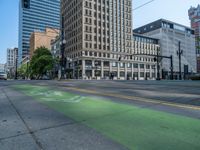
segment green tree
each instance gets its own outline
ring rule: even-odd
[[[197,39],[197,43],[198,41],[200,44],[200,37],[198,37]],[[200,50],[200,46],[196,46],[198,47],[196,48]]]
[[[24,78],[28,76],[27,68],[27,64],[23,64],[19,67],[21,68],[18,68],[17,73],[18,71],[18,76],[22,78]]]
[[[30,76],[35,78],[38,79],[43,76],[50,72],[52,70],[54,62],[54,60],[50,52],[47,48],[44,47],[40,47],[36,49],[30,62]]]

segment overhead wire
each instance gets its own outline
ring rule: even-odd
[[[151,0],[141,5],[137,6],[137,7],[132,9],[132,11],[134,11],[149,4],[155,1],[156,0]]]

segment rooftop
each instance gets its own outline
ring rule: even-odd
[[[176,29],[178,30],[190,32],[190,34],[193,34],[194,30],[190,27],[177,23],[164,19],[160,19],[155,21],[140,27],[133,30],[136,33],[142,34],[158,29],[164,27],[168,27],[172,29]]]

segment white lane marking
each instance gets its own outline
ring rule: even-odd
[[[77,103],[81,101],[87,97],[81,96],[74,96],[68,99],[66,97],[66,99],[62,97],[63,95],[63,93],[59,91],[51,91],[41,92],[35,91],[31,91],[30,94],[36,96],[42,96],[42,98],[41,99],[45,101],[54,102],[60,102],[73,103]],[[52,98],[52,96],[56,96],[58,98]]]
[[[87,97],[80,96],[76,96],[68,99],[55,99],[47,97],[44,97],[40,99],[47,101],[48,102],[58,102],[71,103],[77,103],[85,99]]]

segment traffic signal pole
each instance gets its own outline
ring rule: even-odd
[[[160,80],[160,69],[159,58],[162,58],[160,59],[165,58],[170,59],[170,66],[171,76],[171,80],[173,80],[173,56],[172,55],[170,56],[163,56],[159,55],[158,51],[156,55],[148,54],[139,54],[125,55],[126,56],[132,56],[130,57],[135,56],[147,56],[154,57],[156,59],[157,65],[157,80]],[[119,57],[119,61],[121,61],[121,57]]]
[[[173,55],[170,56],[171,62],[171,68],[170,66],[171,74],[171,80],[173,80]]]
[[[182,76],[181,65],[181,56],[183,53],[183,51],[181,49],[181,43],[180,40],[178,44],[179,50],[178,48],[177,54],[179,58],[179,80],[182,80]]]

